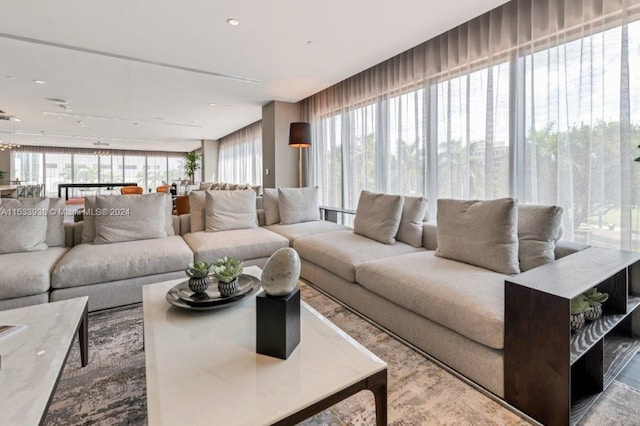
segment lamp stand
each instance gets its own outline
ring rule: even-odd
[[[302,147],[299,147],[299,188],[302,188]]]

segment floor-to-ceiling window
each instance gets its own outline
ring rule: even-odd
[[[523,203],[557,204],[564,208],[563,226],[566,238],[591,244],[640,250],[640,164],[634,162],[640,142],[640,20],[640,1],[614,2],[592,2],[585,0],[551,0],[547,2],[513,1],[303,101],[304,117],[312,123],[313,139],[308,171],[310,182],[322,186],[322,203],[339,207],[355,208],[360,191],[365,189],[410,195],[421,194],[428,196],[430,209],[435,213],[437,198],[487,199],[511,196]]]
[[[103,183],[107,182],[120,183],[125,181],[136,183],[145,189],[155,191],[156,187],[163,183],[171,183],[184,179],[184,153],[176,152],[155,152],[114,150],[97,152],[93,150],[24,146],[12,150],[13,178],[26,183],[45,183],[47,196],[57,196],[58,183]],[[84,195],[78,190],[73,190],[70,195]],[[99,190],[92,188],[91,193]]]

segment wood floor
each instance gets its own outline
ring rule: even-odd
[[[638,352],[632,360],[618,376],[617,380],[626,384],[640,391],[640,352]]]

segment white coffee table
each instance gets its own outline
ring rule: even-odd
[[[63,369],[70,349],[77,331],[79,335],[82,367],[86,366],[88,359],[88,313],[87,308],[88,296],[5,311],[0,311],[0,324],[9,325],[19,324],[28,326],[24,330],[0,339],[1,366],[0,371],[0,425],[33,425],[42,423]]]
[[[148,420],[150,425],[198,424],[243,425],[280,424],[295,424],[362,390],[371,390],[375,396],[377,425],[387,425],[387,365],[381,360],[305,303],[301,304],[301,342],[287,360],[256,354],[256,313],[255,296],[227,308],[208,311],[187,311],[170,305],[165,299],[166,291],[183,280],[175,280],[143,287],[143,300]],[[245,273],[260,277],[261,270],[257,267],[245,268]]]

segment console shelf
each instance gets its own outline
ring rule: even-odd
[[[504,351],[505,379],[505,400],[537,420],[546,424],[576,424],[606,388],[633,357],[640,347],[640,254],[600,248],[591,248],[511,278],[505,282],[505,346]],[[570,332],[570,300],[593,287],[609,294],[609,300],[604,304],[602,318],[590,323],[574,334]]]

